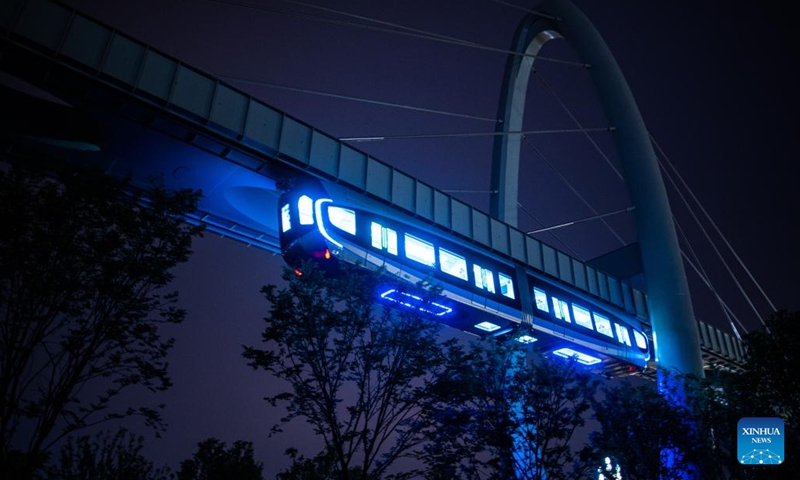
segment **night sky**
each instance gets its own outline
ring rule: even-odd
[[[631,88],[649,130],[777,307],[799,311],[800,263],[796,256],[800,202],[795,198],[797,86],[790,69],[798,62],[798,49],[790,35],[788,8],[751,1],[713,2],[576,1],[607,41]],[[506,58],[504,54],[314,20],[305,16],[334,15],[278,0],[247,0],[265,10],[243,8],[231,2],[200,0],[141,1],[69,0],[68,4],[187,63],[213,74],[491,118],[495,116]],[[268,439],[268,430],[280,415],[260,399],[276,388],[268,374],[251,372],[241,357],[241,344],[256,345],[268,306],[258,292],[262,284],[275,282],[283,260],[278,256],[211,235],[196,243],[194,259],[177,270],[176,286],[189,313],[188,321],[171,332],[179,341],[172,353],[174,389],[158,400],[168,404],[169,432],[149,446],[148,453],[157,462],[175,463],[190,456],[196,442],[209,437],[252,440],[269,476],[287,464],[280,454],[303,430]],[[600,214],[629,206],[624,186],[581,135],[530,135],[529,139],[548,161],[524,147],[520,200],[528,214],[520,211],[520,228],[531,230],[593,215],[563,186],[546,162],[552,163]],[[336,137],[388,136],[493,131],[492,122],[407,111],[232,81],[233,85]],[[324,1],[326,7],[502,49],[507,49],[523,12],[489,1]],[[457,190],[488,190],[492,139],[488,137],[412,139],[359,143],[355,146],[439,188]],[[586,128],[607,127],[583,68],[536,61],[537,71]],[[675,197],[672,208],[716,286],[748,329],[759,324]],[[589,222],[538,238],[586,260],[622,246],[599,222]],[[575,128],[570,118],[536,78],[531,78],[525,130]],[[697,315],[709,323],[724,326],[720,311],[690,272]],[[626,243],[636,240],[628,213],[608,219]],[[488,211],[488,194],[457,192],[456,197]],[[545,48],[541,55],[577,60],[567,43]],[[762,315],[771,310],[749,282],[745,287]],[[591,136],[614,159],[608,133]],[[731,267],[743,282],[747,279],[738,267]],[[518,2],[533,8],[537,2]]]

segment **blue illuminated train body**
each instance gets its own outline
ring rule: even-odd
[[[644,368],[651,358],[652,348],[644,326],[638,319],[588,295],[572,293],[560,286],[558,281],[511,260],[471,248],[467,242],[403,223],[371,211],[331,199],[321,186],[317,183],[283,193],[278,203],[280,243],[285,262],[296,269],[305,260],[316,260],[323,269],[334,270],[341,261],[373,269],[384,268],[410,286],[424,280],[441,285],[443,298],[435,303],[423,302],[413,288],[390,288],[376,293],[381,302],[402,306],[423,308],[440,322],[481,337],[514,334],[520,342],[541,341],[542,347],[557,355],[574,358],[587,365],[614,360]]]

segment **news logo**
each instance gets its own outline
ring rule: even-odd
[[[737,446],[739,462],[746,465],[776,465],[784,462],[784,423],[781,418],[771,417],[747,417],[739,420],[737,428],[738,438]]]

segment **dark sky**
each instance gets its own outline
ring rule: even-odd
[[[800,263],[796,256],[800,204],[795,196],[797,86],[790,70],[798,61],[798,48],[790,36],[788,8],[751,1],[711,2],[652,2],[576,0],[607,41],[629,83],[651,133],[778,308],[800,310]],[[205,0],[136,1],[67,0],[70,5],[189,64],[215,74],[485,117],[495,117],[506,55],[314,20],[302,15],[333,15],[277,0],[247,0],[266,9],[297,12],[291,15]],[[286,464],[279,454],[293,441],[289,436],[267,439],[267,432],[278,415],[261,400],[271,386],[267,374],[250,372],[240,357],[241,345],[257,343],[267,305],[258,292],[262,284],[274,282],[282,259],[265,252],[211,236],[197,243],[194,259],[178,270],[176,285],[190,314],[188,321],[173,333],[179,341],[173,353],[175,387],[166,397],[171,430],[150,449],[156,461],[172,462],[189,456],[196,442],[208,436],[252,440],[270,475]],[[493,123],[380,107],[244,83],[231,84],[337,137],[478,132],[492,132]],[[326,0],[324,6],[502,49],[506,49],[524,12],[486,0],[392,1]],[[488,190],[491,153],[490,137],[392,140],[356,145],[374,156],[442,189]],[[536,136],[530,140],[600,214],[629,206],[623,185],[581,135]],[[547,164],[531,149],[523,150],[521,203],[539,222],[520,212],[520,227],[529,230],[591,216],[590,210],[567,191]],[[536,69],[585,127],[606,127],[584,69],[537,61]],[[759,324],[684,210],[673,198],[674,211],[715,284],[748,329]],[[541,238],[586,260],[622,245],[596,221]],[[568,116],[537,79],[532,79],[525,129],[575,128]],[[690,273],[697,314],[710,323],[724,325],[721,315]],[[609,219],[626,243],[636,239],[629,214]],[[546,48],[541,54],[566,59],[577,59],[566,43]],[[486,210],[489,196],[476,193],[455,195]],[[608,133],[591,135],[613,159]],[[762,298],[753,298],[761,315],[770,310]],[[743,283],[747,277],[737,266],[732,268]],[[747,293],[758,295],[749,283]]]

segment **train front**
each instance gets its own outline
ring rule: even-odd
[[[332,272],[338,269],[338,261],[335,254],[341,245],[325,235],[325,231],[321,221],[321,212],[326,203],[330,203],[327,193],[319,182],[307,181],[284,192],[279,199],[279,235],[281,251],[285,261],[290,266],[295,269],[295,273],[301,274],[300,269],[304,261],[315,261],[321,269]]]

